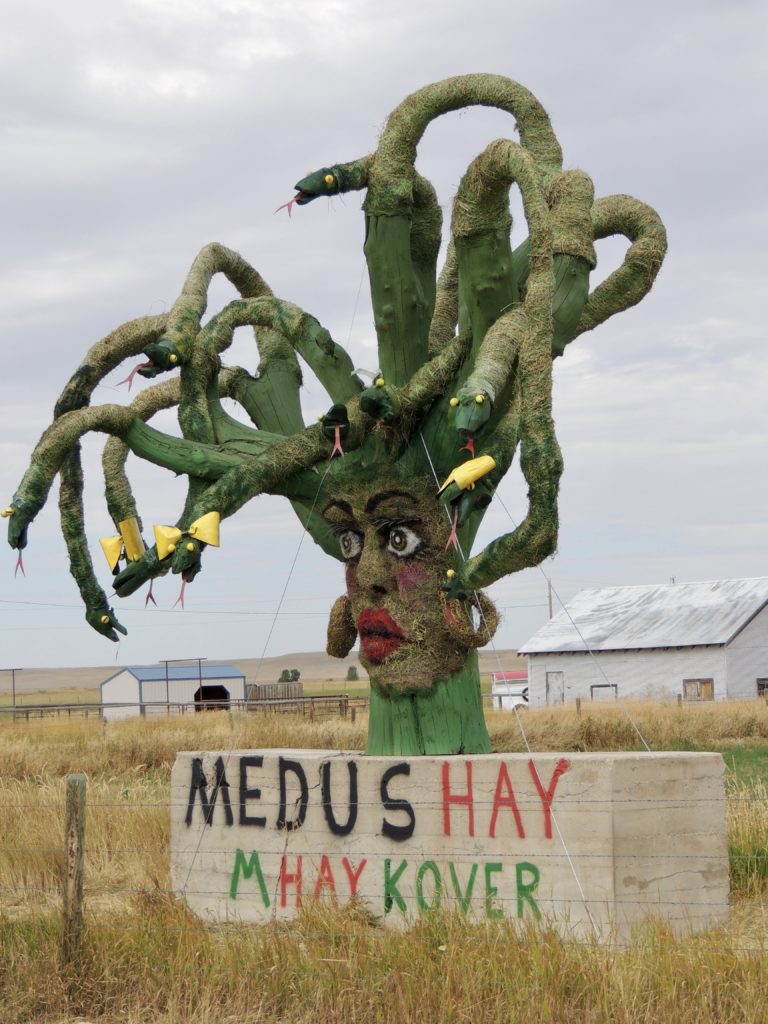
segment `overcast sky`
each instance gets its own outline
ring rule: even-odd
[[[584,587],[767,575],[764,510],[768,507],[766,293],[766,5],[758,0],[623,3],[618,0],[423,2],[204,0],[113,0],[109,3],[5,0],[1,41],[0,235],[3,372],[0,378],[0,504],[9,503],[62,386],[91,344],[126,319],[169,309],[197,250],[214,239],[236,249],[260,271],[277,294],[312,312],[351,353],[355,366],[377,368],[362,249],[363,220],[358,193],[274,215],[306,171],[370,152],[388,112],[408,93],[429,82],[472,70],[505,74],[529,87],[548,110],[569,167],[582,167],[592,175],[598,196],[624,191],[656,207],[667,225],[670,251],[656,285],[643,303],[575,342],[555,367],[555,416],[564,459],[559,550],[553,559],[490,588],[504,615],[495,643],[502,649],[522,644],[547,618],[547,577],[563,601]],[[318,551],[281,500],[260,497],[222,526],[222,548],[206,552],[203,572],[187,591],[186,610],[173,609],[179,578],[164,578],[154,586],[160,608],[144,611],[144,592],[116,605],[130,635],[114,646],[88,628],[67,564],[54,495],[29,531],[25,577],[14,578],[15,553],[7,547],[0,561],[0,667],[146,663],[163,657],[242,658],[324,648],[328,607],[343,588],[341,567]],[[493,138],[514,136],[509,115],[472,110],[447,116],[428,129],[417,165],[435,183],[448,220],[452,195],[468,162]],[[184,483],[131,461],[144,524],[175,522],[183,504]],[[97,537],[114,532],[103,501],[99,442],[86,444],[88,536],[104,588],[110,580]],[[505,506],[516,520],[525,514],[524,492],[514,470],[500,489]],[[513,528],[500,503],[493,503],[477,544]],[[242,331],[227,360],[256,370],[254,343]],[[622,258],[623,246],[611,241],[599,247],[598,281]],[[94,394],[94,403],[126,400],[118,370]],[[328,402],[309,385],[304,406],[310,419]],[[217,283],[208,309],[215,312],[233,295]],[[514,245],[526,234],[518,220]]]

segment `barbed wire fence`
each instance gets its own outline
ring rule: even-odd
[[[69,774],[60,800],[27,801],[4,800],[3,811],[30,816],[53,811],[58,820],[61,838],[37,846],[15,842],[12,832],[6,831],[0,844],[0,865],[27,863],[23,880],[1,881],[6,871],[0,870],[0,905],[25,906],[28,913],[61,905],[61,956],[65,963],[77,963],[84,927],[84,906],[128,902],[161,896],[175,900],[179,895],[168,883],[170,851],[167,842],[124,845],[112,838],[90,841],[85,819],[94,820],[101,814],[165,816],[175,810],[170,799],[154,800],[86,798],[87,780],[83,773]],[[748,954],[766,953],[768,940],[768,844],[743,851],[730,842],[729,859],[732,889],[729,900],[700,899],[694,893],[683,899],[662,898],[650,906],[647,900],[624,896],[611,900],[617,910],[640,907],[652,917],[655,911],[668,924],[684,932],[692,912],[721,917],[738,902],[747,905],[760,923],[754,942],[730,944],[728,948]],[[691,863],[691,870],[708,870],[708,855],[697,850],[687,854],[658,847],[654,853],[645,855],[651,862]],[[727,797],[731,810],[758,807],[762,815],[768,797],[763,790],[731,792]],[[203,921],[183,923],[153,920],[150,926],[171,931],[203,929],[217,931],[227,925]],[[674,800],[629,797],[619,803],[669,811],[683,804]],[[632,859],[633,854],[592,853],[587,859],[608,871],[610,860]],[[546,863],[547,859],[562,858],[562,853],[533,846],[525,855]],[[564,798],[558,802],[558,814],[598,801]],[[590,942],[617,948],[629,948],[631,943],[595,934]],[[494,897],[507,916],[515,917],[514,897]],[[401,894],[409,915],[417,918],[419,909],[415,895]],[[111,910],[104,909],[111,927],[135,928],[128,918],[122,925]],[[198,887],[186,889],[189,895],[204,896],[220,895],[219,890]],[[48,882],[42,883],[31,865],[44,861],[47,865]],[[514,863],[520,853],[493,853],[494,861]],[[465,857],[451,857],[457,867],[477,860],[470,851]],[[574,904],[574,897],[562,898],[547,897],[548,904]],[[326,850],[303,849],[304,856],[319,859]],[[136,881],[146,862],[152,862],[145,881]],[[206,856],[232,852],[206,846]],[[426,845],[442,836],[424,833],[421,837]],[[297,898],[298,903],[313,901],[311,891]],[[573,854],[581,867],[587,858],[583,853]],[[525,800],[520,798],[520,810],[525,811]],[[685,805],[698,803],[692,796]]]

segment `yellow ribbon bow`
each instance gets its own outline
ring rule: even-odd
[[[145,551],[145,546],[140,533],[136,517],[130,517],[118,523],[119,535],[100,538],[100,543],[108,562],[110,569],[114,571],[121,556],[124,547],[127,561],[135,562],[139,560]]]
[[[204,515],[190,525],[186,531],[182,531],[177,527],[157,525],[153,528],[157,546],[158,558],[163,560],[175,551],[177,545],[183,536],[189,536],[203,543],[213,546],[219,547],[219,537],[220,513],[213,511]]]

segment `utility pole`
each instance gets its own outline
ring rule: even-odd
[[[548,617],[550,620],[553,616],[552,588],[551,579],[547,578],[548,590]]]
[[[1,670],[3,671],[10,672],[12,675],[12,706],[15,710],[16,704],[16,697],[15,676],[16,672],[20,672],[24,670],[20,668],[9,668]]]

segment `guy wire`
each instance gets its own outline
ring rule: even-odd
[[[590,910],[588,901],[572,858],[553,809],[550,809],[551,818],[577,886],[583,906],[593,930],[596,940],[600,938],[599,931]],[[523,724],[516,706],[513,709],[532,767],[541,786],[541,779],[533,757],[533,752],[530,746]],[[503,671],[500,655],[491,636],[487,621],[477,596],[477,592],[473,591],[477,607],[481,618],[489,635],[489,641],[499,666],[499,672]],[[422,432],[420,430],[420,436],[433,476],[438,487],[440,482]],[[457,537],[456,544],[462,561],[466,563],[467,559]],[[446,516],[451,522],[451,517],[446,507]]]
[[[551,578],[547,576],[540,564],[536,568],[540,571],[544,578],[552,589],[558,601],[584,646],[585,650],[608,685],[613,685],[586,640],[552,583]],[[647,752],[651,753],[651,749],[629,711],[622,705],[622,710],[643,744]],[[496,490],[494,494],[516,529],[517,524]]]

